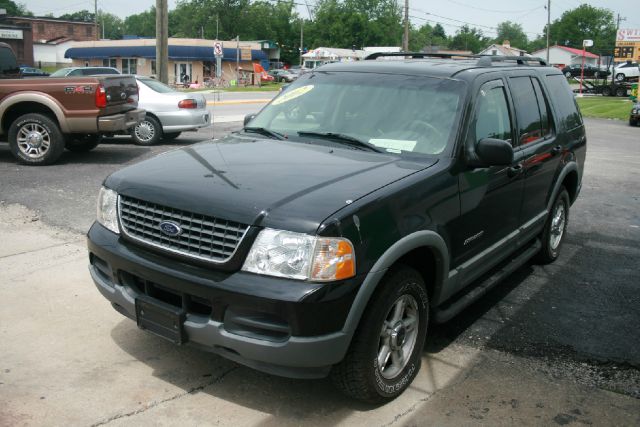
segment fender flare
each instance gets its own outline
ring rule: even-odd
[[[390,267],[403,256],[414,249],[425,247],[435,250],[436,256],[436,282],[434,286],[434,294],[437,294],[447,278],[449,269],[449,251],[443,238],[434,231],[424,230],[408,235],[397,241],[383,253],[366,276],[358,291],[343,327],[343,333],[349,336],[349,342],[354,333],[367,306],[371,297],[377,288],[381,280]]]
[[[578,183],[580,183],[580,175],[578,167],[576,161],[571,161],[565,165],[558,175],[554,185],[553,190],[550,194],[551,196],[547,202],[547,212],[551,212],[552,206],[559,192],[563,182],[567,175],[572,172],[576,172],[578,175]],[[578,190],[576,189],[576,195]],[[573,203],[573,200],[570,202]]]
[[[40,92],[19,92],[4,99],[0,105],[0,116],[3,120],[6,112],[6,111],[16,104],[23,102],[32,102],[41,104],[51,110],[55,116],[62,133],[68,133],[69,129],[65,116],[64,110],[56,100],[48,94]]]

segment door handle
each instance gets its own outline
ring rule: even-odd
[[[561,145],[557,145],[551,149],[551,153],[552,155],[556,155],[560,153],[562,151],[562,147]]]
[[[507,173],[508,177],[512,178],[517,176],[518,175],[522,172],[523,168],[521,163],[520,163],[513,166],[512,166],[507,169]]]

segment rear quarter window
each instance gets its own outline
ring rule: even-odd
[[[548,92],[556,108],[558,116],[558,122],[562,123],[566,130],[572,130],[582,125],[582,120],[574,95],[567,82],[565,77],[560,74],[546,75],[546,83],[549,89]]]

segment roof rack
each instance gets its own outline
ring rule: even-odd
[[[541,66],[545,66],[548,64],[542,58],[536,57],[514,56],[484,55],[467,54],[445,53],[410,52],[375,52],[365,57],[364,60],[374,60],[381,57],[408,57],[416,59],[423,58],[432,58],[453,59],[451,58],[477,59],[477,65],[485,67],[491,66],[493,62],[504,62],[511,61],[515,62],[519,65],[526,65],[533,62]]]

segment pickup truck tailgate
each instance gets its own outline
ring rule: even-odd
[[[123,104],[131,104],[132,109],[136,107],[138,100],[138,89],[136,81],[134,77],[130,75],[110,75],[106,76],[95,76],[98,78],[106,93],[107,104],[105,113],[110,114],[111,107],[120,106]]]

